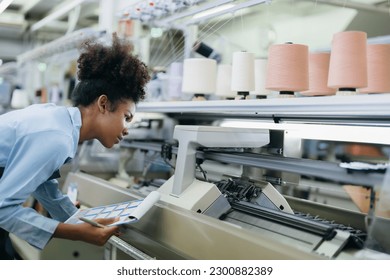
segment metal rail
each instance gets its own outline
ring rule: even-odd
[[[220,151],[212,150],[196,151],[196,158],[207,160],[212,160],[220,162],[235,164],[241,164],[245,166],[249,166],[287,172],[320,178],[335,182],[375,187],[383,183],[384,173],[369,173],[361,171],[354,171],[340,167],[338,163],[328,162],[317,160],[299,158],[295,158],[244,152],[224,152],[222,148]],[[121,144],[123,147],[157,151],[161,151],[161,147],[163,143],[150,142],[132,141]],[[172,153],[177,154],[177,147],[172,147]]]
[[[119,238],[115,236],[113,236],[108,240],[109,246],[112,248],[106,247],[107,248],[109,252],[109,259],[116,259],[116,250],[114,249],[119,249],[131,257],[137,260],[152,260],[156,259],[152,257],[143,252],[126,242]]]

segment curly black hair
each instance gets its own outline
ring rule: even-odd
[[[72,101],[74,106],[87,106],[94,102],[101,94],[106,94],[114,109],[118,103],[123,100],[129,99],[136,103],[145,98],[145,92],[144,88],[150,79],[147,67],[141,60],[132,54],[133,47],[129,42],[119,39],[116,33],[112,34],[112,45],[108,46],[101,43],[90,41],[85,41],[81,48],[81,53],[78,59],[78,77],[79,81],[72,94]]]

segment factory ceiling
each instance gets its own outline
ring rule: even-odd
[[[6,60],[12,60],[14,54],[11,49],[15,48],[14,52],[21,52],[23,48],[16,47],[19,45],[24,47],[31,42],[48,42],[78,29],[97,26],[99,23],[99,7],[104,0],[2,0],[0,3],[0,59]],[[289,13],[300,12],[302,16],[313,13],[313,4],[316,6],[327,5],[335,7],[355,9],[360,12],[371,17],[360,17],[363,22],[359,24],[367,24],[370,22],[375,22],[381,17],[386,19],[390,19],[390,0],[269,0],[270,4],[277,3],[280,5],[285,4],[286,9]],[[122,6],[131,5],[135,3],[140,3],[153,2],[157,3],[166,2],[187,2],[191,4],[199,5],[203,2],[217,2],[220,0],[161,0],[149,1],[117,0],[116,5],[120,2]],[[47,23],[42,20],[56,14],[58,14],[60,10],[66,10],[66,12]],[[1,5],[7,2],[11,2],[2,12]],[[373,36],[376,36],[376,28],[372,27]],[[9,49],[7,55],[2,54],[5,49]],[[358,21],[355,20],[356,28],[359,28]],[[230,2],[245,2],[244,0]]]

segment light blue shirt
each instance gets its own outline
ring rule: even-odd
[[[4,167],[4,173],[0,180],[0,227],[25,240],[36,248],[42,249],[50,240],[59,222],[63,222],[78,210],[70,200],[70,199],[59,190],[57,180],[49,178],[69,159],[74,158],[77,150],[81,125],[81,113],[77,107],[62,107],[51,104],[39,104],[30,106],[21,110],[15,110],[0,116],[0,168]],[[53,219],[48,218],[39,214],[33,209],[22,205],[30,195],[36,198],[48,212]]]

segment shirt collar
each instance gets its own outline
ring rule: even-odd
[[[82,125],[81,113],[78,107],[68,107],[67,109],[69,113],[74,129],[73,129],[74,149],[74,154],[76,154],[78,147],[79,140],[80,134],[80,129]]]
[[[82,125],[81,114],[79,108],[75,107],[68,107],[67,109],[69,113],[74,127],[80,129]]]

